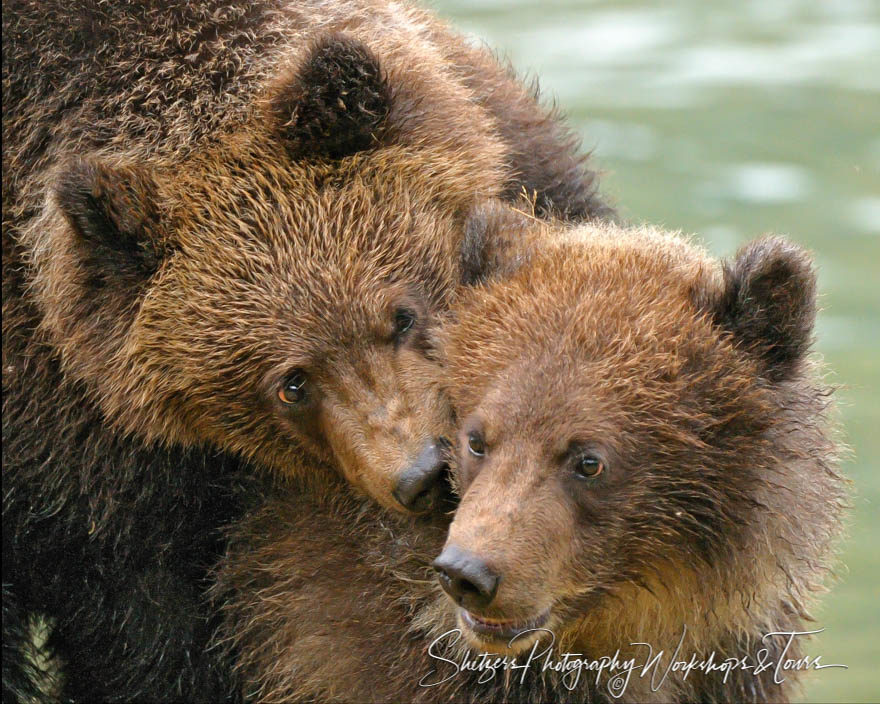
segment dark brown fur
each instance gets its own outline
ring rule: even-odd
[[[466,214],[476,199],[533,189],[543,208],[580,218],[608,214],[567,130],[484,51],[469,49],[430,14],[401,3],[341,0],[330,3],[5,3],[3,15],[3,176],[4,605],[17,622],[4,630],[4,645],[21,640],[34,613],[56,620],[52,647],[67,659],[67,696],[75,698],[221,698],[230,684],[203,645],[212,626],[203,601],[205,570],[221,549],[216,528],[234,519],[250,499],[249,478],[262,466],[287,479],[300,467],[340,469],[355,486],[392,508],[395,477],[425,442],[445,432],[450,413],[435,380],[425,331],[461,278],[458,254]],[[279,404],[279,387],[297,367],[308,370],[309,407],[302,413]],[[555,161],[535,161],[512,141],[521,129],[523,139],[559,156]],[[418,324],[404,336],[395,336],[393,320],[401,307],[416,314]],[[4,687],[21,692],[25,685],[4,673]]]
[[[480,556],[501,577],[496,595],[477,615],[483,619],[524,622],[550,611],[544,626],[554,631],[563,651],[638,654],[637,640],[672,652],[686,625],[683,653],[757,654],[764,633],[806,629],[807,612],[825,577],[846,492],[835,470],[836,448],[828,415],[829,395],[808,355],[815,315],[815,277],[809,257],[793,244],[772,237],[752,243],[724,268],[681,240],[658,232],[587,228],[564,235],[556,245],[542,245],[514,275],[489,283],[461,301],[459,318],[446,330],[447,369],[453,402],[460,416],[458,481],[463,498],[446,543]],[[631,683],[626,695],[636,700],[787,700],[798,672],[779,687],[766,671],[759,677],[740,673],[724,686],[713,676],[683,678],[674,674],[656,695],[642,682]],[[512,647],[480,637],[464,624],[471,646],[518,653],[531,644],[525,637]],[[587,454],[599,459],[604,471],[594,480],[577,477],[577,462]],[[485,446],[484,457],[475,457],[467,448],[474,433]],[[777,657],[782,638],[767,644]]]
[[[815,308],[815,276],[806,253],[782,239],[758,240],[723,267],[681,239],[648,229],[586,228],[559,231],[493,204],[478,212],[470,228],[471,276],[484,284],[461,296],[442,332],[446,382],[461,421],[456,477],[462,497],[446,541],[481,557],[502,576],[496,597],[479,617],[523,622],[548,609],[558,652],[577,652],[593,659],[616,653],[645,663],[644,641],[665,652],[661,674],[684,632],[681,656],[756,657],[763,647],[772,661],[781,656],[784,637],[761,640],[766,632],[811,630],[807,614],[827,575],[847,491],[835,469],[836,450],[825,388],[807,355]],[[473,654],[486,651],[522,656],[534,642],[524,635],[513,646],[480,637],[466,626],[452,601],[439,597],[429,571],[443,526],[374,515],[343,491],[279,498],[239,526],[218,583],[226,605],[226,643],[235,645],[246,689],[256,701],[611,701],[608,677],[585,672],[572,692],[555,673],[532,669],[521,684],[516,670],[481,684],[474,673],[462,673],[434,688],[419,687],[423,676],[434,682],[453,672],[452,666],[427,654],[431,641],[451,629],[460,628]],[[635,671],[620,701],[787,701],[800,674],[787,671],[784,685],[775,684],[772,667],[756,677],[748,670],[683,677],[675,672],[656,690]],[[572,474],[572,448],[588,447],[604,459],[606,472],[591,484]],[[487,449],[483,460],[467,455],[468,434],[481,432]],[[330,534],[308,535],[301,515],[320,515]],[[462,641],[439,653],[460,662]],[[797,642],[785,656],[794,659],[802,652]]]
[[[288,492],[275,492],[265,505],[234,527],[214,588],[215,602],[226,618],[214,648],[234,658],[246,700],[257,702],[438,702],[563,701],[572,700],[607,701],[600,695],[572,694],[558,682],[532,671],[522,685],[501,673],[487,683],[478,682],[480,674],[464,673],[451,677],[453,666],[427,653],[430,642],[455,626],[452,613],[429,565],[444,544],[449,515],[413,518],[385,512],[353,493],[348,485],[323,484],[296,488]],[[457,659],[463,654],[460,639],[447,646],[445,637],[436,648],[436,656]],[[322,523],[322,532],[312,530],[316,516]]]

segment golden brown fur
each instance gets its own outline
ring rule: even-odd
[[[223,548],[217,530],[244,511],[259,471],[289,480],[303,465],[318,473],[338,471],[386,506],[404,509],[393,492],[401,471],[446,434],[450,411],[434,379],[427,329],[462,276],[458,256],[468,211],[480,198],[532,192],[542,211],[579,219],[609,215],[570,131],[485,50],[471,48],[429,13],[405,3],[362,0],[287,2],[49,2],[11,1],[3,7],[3,227],[4,649],[21,654],[37,613],[55,622],[49,649],[66,660],[64,697],[77,700],[223,699],[231,691],[225,668],[204,646],[215,624],[203,600],[207,568]],[[28,697],[28,665],[21,657],[3,681],[11,696]],[[279,393],[296,387],[297,401],[281,403]]]
[[[422,177],[430,152],[413,155],[401,148],[389,149],[361,175],[356,160],[335,186],[321,186],[327,166],[277,164],[274,154],[261,148],[253,129],[239,142],[229,140],[220,155],[200,154],[194,177],[182,170],[176,173],[167,218],[173,222],[174,252],[155,277],[132,321],[122,316],[128,304],[114,292],[107,306],[121,306],[107,331],[104,316],[85,326],[79,309],[102,295],[82,286],[88,275],[71,240],[59,236],[37,251],[35,289],[46,312],[43,323],[72,372],[93,382],[106,415],[121,429],[152,439],[190,444],[203,442],[250,457],[286,476],[304,452],[341,468],[353,483],[392,506],[391,479],[428,437],[446,432],[448,411],[426,371],[432,364],[417,336],[436,312],[444,309],[458,278],[456,255],[460,226],[441,198],[455,198],[452,173],[445,182]],[[317,408],[293,415],[276,401],[277,385],[292,368],[307,370]],[[400,307],[412,308],[420,315],[408,345],[393,345],[393,313]],[[244,162],[260,164],[260,171],[204,178],[203,169]],[[259,190],[291,194],[289,198],[260,204]],[[472,181],[461,187],[459,209],[480,185]],[[257,234],[243,241],[240,234],[247,225]]]
[[[469,550],[502,575],[495,598],[477,614],[484,619],[523,621],[551,608],[547,627],[557,635],[556,651],[646,660],[640,641],[665,652],[658,680],[680,641],[681,659],[714,657],[781,657],[785,638],[760,639],[768,632],[809,630],[807,613],[826,579],[846,491],[834,468],[836,447],[828,415],[828,394],[807,354],[815,307],[815,278],[807,255],[783,239],[758,240],[723,267],[680,237],[652,230],[591,227],[565,231],[491,204],[471,221],[469,262],[478,287],[461,295],[441,333],[447,387],[461,419],[456,480],[462,497],[445,544]],[[611,701],[608,676],[586,672],[571,692],[554,672],[498,672],[489,683],[466,671],[431,689],[418,684],[430,672],[449,674],[452,666],[427,654],[429,643],[451,629],[461,629],[474,654],[487,650],[526,658],[532,642],[526,634],[510,646],[476,635],[430,579],[429,563],[439,552],[438,525],[371,514],[344,492],[307,492],[274,500],[237,529],[218,581],[226,606],[226,643],[237,646],[245,688],[256,701]],[[775,684],[772,667],[756,676],[752,672],[671,674],[658,689],[634,671],[620,701],[782,701],[788,699],[800,673],[787,671],[785,684]],[[570,474],[571,444],[592,446],[607,464],[605,476],[590,485]],[[330,534],[307,535],[302,516],[320,515]],[[468,457],[468,434],[483,433],[485,458]],[[440,654],[460,662],[462,641]],[[799,657],[797,642],[785,657]]]
[[[395,83],[393,45],[385,60],[395,95],[385,129],[395,132],[387,148],[356,153],[336,162],[291,159],[277,127],[299,106],[265,100],[235,131],[184,160],[167,163],[152,159],[149,169],[121,156],[62,162],[52,177],[59,183],[42,214],[21,234],[35,273],[31,290],[44,315],[41,326],[56,347],[68,373],[91,384],[106,416],[121,431],[170,443],[209,444],[254,458],[284,475],[305,449],[319,459],[338,463],[352,481],[390,506],[396,504],[387,488],[395,473],[427,438],[444,430],[447,416],[436,393],[418,383],[422,354],[401,353],[389,344],[394,310],[411,299],[425,319],[440,309],[458,280],[456,254],[464,216],[473,198],[497,192],[502,182],[501,147],[488,130],[441,131],[435,110],[471,111],[466,93],[413,63],[411,47],[405,77]],[[71,236],[67,219],[75,216],[82,187],[121,223],[151,244],[149,267],[141,275],[102,271],[105,261],[91,259],[97,246]],[[310,433],[274,406],[276,384],[293,368],[306,368],[315,387],[322,389],[320,426]],[[384,404],[402,404],[405,410],[389,413],[391,424],[370,437],[369,414],[382,412]],[[422,106],[417,113],[394,115],[416,101]],[[394,365],[416,366],[398,379]],[[296,84],[300,76],[294,71],[282,85]],[[97,288],[95,277],[117,279]],[[403,424],[393,443],[387,432]],[[414,417],[414,398],[425,411]],[[269,97],[283,89],[267,87]],[[334,446],[333,437],[348,442]]]
[[[329,459],[323,444],[282,428],[255,409],[251,394],[273,367],[311,359],[362,334],[375,339],[385,322],[361,320],[355,309],[382,286],[397,288],[385,298],[412,297],[430,315],[457,281],[458,238],[470,203],[487,196],[533,189],[548,209],[584,218],[611,214],[594,196],[591,176],[566,129],[484,51],[469,48],[428,13],[403,3],[359,1],[205,10],[215,24],[187,26],[187,9],[142,8],[181,25],[176,33],[141,37],[141,48],[114,45],[114,38],[137,25],[139,14],[85,9],[70,18],[106,41],[101,50],[116,54],[99,77],[86,69],[39,103],[22,77],[8,75],[11,111],[4,119],[12,211],[35,216],[18,219],[9,234],[34,276],[30,286],[41,313],[40,327],[59,354],[68,374],[90,386],[106,417],[121,431],[169,443],[208,442],[223,450],[253,456],[283,473],[302,444],[321,460]],[[343,447],[329,438],[335,458],[354,482],[392,506],[383,467],[396,468],[412,454],[410,440],[395,448],[381,430]],[[328,372],[343,395],[336,393],[323,428],[364,427],[372,408],[354,409],[374,384],[352,368]],[[97,214],[123,230],[140,262],[117,261],[110,244],[71,238],[71,218],[89,220],[88,203],[100,205]],[[556,140],[561,174],[523,161],[510,119],[521,125],[523,139]],[[424,421],[399,408],[401,433],[417,445],[437,427],[439,400],[429,400]],[[436,399],[429,387],[403,392],[382,360],[375,376],[388,381],[381,400],[407,408],[406,397]],[[7,28],[11,41],[35,41],[28,10],[15,10]],[[148,72],[147,47],[159,55],[180,44],[187,60]],[[247,368],[217,369],[227,380],[222,394],[207,369],[245,355],[243,348],[255,354]],[[58,138],[40,141],[30,131],[34,122],[56,121]],[[169,84],[186,86],[174,104],[158,105]],[[52,54],[40,59],[47,77],[63,70]],[[59,101],[78,102],[76,114],[54,114]],[[293,314],[303,322],[286,333],[277,326]],[[16,108],[30,100],[44,115]],[[541,171],[541,177],[521,175],[526,168]],[[424,290],[403,291],[414,281]]]
[[[683,652],[709,653],[735,647],[753,655],[764,632],[802,630],[805,615],[823,581],[845,493],[834,467],[836,452],[827,414],[828,394],[807,354],[815,312],[815,275],[805,253],[784,240],[768,238],[749,245],[725,269],[680,239],[647,229],[626,232],[610,228],[583,228],[539,249],[519,271],[462,299],[457,320],[445,330],[451,396],[461,419],[458,479],[463,497],[446,543],[477,554],[501,576],[496,595],[478,614],[487,619],[526,621],[550,610],[545,626],[554,630],[565,651],[609,652],[637,640],[671,651],[687,625]],[[717,682],[694,677],[686,684],[673,678],[665,693],[627,693],[637,699],[704,698]],[[767,674],[750,682],[755,691],[718,688],[730,698],[784,700],[796,673],[784,686],[774,687]],[[585,453],[600,458],[604,472],[595,481],[578,478],[571,466]],[[465,628],[472,645],[508,651]],[[467,450],[473,432],[487,448],[480,459]],[[523,637],[514,651],[529,646]],[[624,657],[639,650],[623,647]]]

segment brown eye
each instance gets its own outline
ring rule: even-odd
[[[278,395],[281,401],[287,405],[294,405],[302,402],[305,398],[307,393],[306,386],[307,376],[303,370],[297,369],[287,377],[278,391]]]
[[[395,338],[400,338],[412,329],[416,321],[416,313],[410,309],[404,308],[400,308],[395,311],[394,316],[394,332]]]
[[[585,453],[576,458],[574,470],[576,476],[580,479],[594,479],[602,475],[605,470],[605,464],[601,459],[590,453]]]
[[[474,431],[468,434],[467,443],[468,450],[470,454],[476,457],[482,457],[485,455],[486,451],[485,443],[480,433]]]

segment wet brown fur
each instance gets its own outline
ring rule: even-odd
[[[806,615],[825,578],[846,492],[835,467],[837,452],[829,411],[829,394],[808,354],[815,314],[815,274],[806,253],[782,239],[767,238],[750,244],[723,268],[682,239],[647,229],[584,228],[539,249],[519,271],[464,298],[444,344],[452,400],[461,417],[459,483],[463,497],[446,542],[479,554],[502,575],[497,595],[480,617],[525,620],[551,609],[550,623],[564,651],[636,654],[639,648],[621,647],[639,641],[672,651],[686,625],[683,653],[756,653],[761,635],[770,631],[804,630]],[[672,678],[657,695],[637,683],[626,695],[638,701],[720,697],[779,701],[788,698],[797,673],[790,673],[785,685],[775,686],[767,673],[720,686],[713,677]],[[591,483],[575,477],[571,462],[585,449],[603,459],[605,474]],[[488,450],[481,460],[466,450],[470,432],[480,432]],[[778,654],[779,638],[768,647]]]
[[[837,449],[827,390],[808,351],[815,309],[815,276],[806,253],[784,240],[769,238],[750,244],[730,263],[721,265],[681,238],[649,229],[588,228],[561,230],[491,204],[471,222],[471,275],[483,283],[461,296],[441,333],[447,387],[462,420],[456,477],[462,497],[447,540],[481,556],[503,575],[497,596],[481,617],[524,620],[550,606],[558,651],[634,658],[642,665],[646,651],[630,644],[643,641],[664,652],[660,676],[686,627],[681,656],[753,657],[766,646],[770,660],[780,657],[784,639],[760,640],[769,631],[812,630],[808,613],[828,576],[847,490],[835,469]],[[225,602],[227,644],[236,644],[245,687],[255,701],[612,701],[607,681],[583,672],[579,686],[570,692],[554,673],[529,672],[524,684],[501,672],[488,684],[465,672],[432,689],[418,686],[431,671],[447,676],[452,667],[426,654],[431,640],[461,625],[451,600],[441,596],[429,570],[443,526],[374,515],[342,490],[327,496],[315,491],[273,502],[239,526],[218,583]],[[620,701],[788,701],[801,675],[787,671],[784,685],[774,684],[772,668],[758,676],[740,669],[729,676],[672,673],[656,692],[636,671]],[[601,451],[608,467],[602,480],[587,486],[572,475],[565,455],[573,439]],[[463,629],[474,652],[519,653],[532,643],[525,637],[513,651],[476,638]],[[488,450],[482,462],[466,456],[466,435],[479,426]],[[301,515],[320,514],[334,530],[320,536],[308,535]],[[459,659],[461,642],[440,654]],[[796,642],[785,657],[796,658],[803,652]]]
[[[30,287],[41,311],[40,327],[58,351],[68,374],[91,385],[106,417],[121,430],[164,442],[209,442],[229,451],[251,455],[283,472],[292,450],[268,439],[288,435],[275,419],[254,411],[256,381],[275,367],[310,361],[358,336],[384,337],[380,321],[360,320],[366,301],[355,300],[408,275],[425,290],[396,293],[418,298],[430,314],[457,281],[455,253],[464,212],[479,197],[531,189],[538,191],[544,208],[582,218],[611,214],[594,195],[592,178],[566,129],[484,50],[470,49],[431,16],[404,4],[362,2],[251,8],[246,14],[219,8],[193,38],[184,8],[166,20],[181,23],[177,34],[141,38],[192,47],[176,76],[147,75],[114,95],[115,84],[145,72],[143,56],[111,42],[139,17],[85,12],[70,19],[106,36],[105,50],[119,52],[105,70],[119,74],[112,79],[85,71],[39,102],[23,76],[8,75],[9,91],[32,109],[6,117],[10,209],[34,214],[10,223],[11,253],[34,272]],[[108,219],[120,226],[130,243],[99,243],[100,235],[70,238],[70,220],[85,202],[101,202]],[[384,456],[385,437],[364,438],[364,448],[336,449],[337,459],[354,482],[380,465],[400,466]],[[515,136],[555,143],[561,173],[523,162]],[[187,110],[175,103],[149,118],[168,81],[193,82]],[[333,409],[357,406],[357,370],[330,371],[343,395]],[[6,29],[11,41],[32,37],[27,11]],[[63,70],[50,52],[40,62],[47,77]],[[286,336],[277,323],[294,314],[304,321]],[[324,422],[323,428],[367,425],[358,417]],[[54,122],[55,138],[37,137],[32,126]],[[394,385],[384,400],[406,406],[405,393]],[[246,369],[234,367],[243,349],[254,350]],[[376,496],[390,506],[391,498],[378,477]],[[546,171],[545,187],[523,169]],[[346,90],[317,89],[337,80]],[[122,246],[132,255],[130,263],[113,249]],[[223,86],[202,87],[212,74]],[[58,102],[77,104],[71,115]],[[566,193],[552,195],[564,180]],[[375,373],[390,383],[390,371]]]
[[[478,199],[533,191],[543,210],[581,219],[610,215],[569,130],[485,50],[469,47],[429,13],[404,3],[341,0],[330,3],[5,3],[3,15],[3,281],[4,485],[4,604],[17,613],[45,613],[57,621],[55,648],[67,653],[69,696],[82,698],[223,697],[223,671],[202,648],[209,620],[201,600],[205,567],[219,551],[217,530],[248,504],[248,479],[261,467],[289,480],[304,465],[317,472],[339,468],[353,484],[390,508],[396,475],[425,441],[447,431],[449,410],[436,382],[426,331],[462,278],[458,255],[467,212]],[[309,371],[310,411],[299,413],[278,404],[278,387],[295,367]],[[394,339],[392,321],[401,305],[417,313],[417,326],[403,339]],[[86,663],[83,653],[108,653]]]

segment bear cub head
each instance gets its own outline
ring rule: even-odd
[[[681,238],[644,228],[587,227],[561,232],[490,205],[483,214],[483,231],[502,230],[486,241],[472,229],[465,258],[477,286],[460,297],[442,334],[448,388],[460,420],[455,474],[461,499],[443,551],[434,563],[441,585],[456,604],[457,622],[471,647],[505,653],[525,651],[549,630],[559,642],[597,654],[655,637],[654,648],[675,647],[685,624],[704,646],[723,632],[749,632],[754,623],[784,627],[821,582],[830,542],[837,532],[843,488],[834,470],[834,441],[825,413],[829,397],[807,356],[816,311],[814,270],[806,252],[782,238],[758,239],[723,266]]]
[[[501,149],[495,142],[438,132],[400,66],[385,70],[377,56],[355,39],[333,34],[315,43],[264,90],[246,123],[184,155],[94,154],[69,159],[58,170],[34,237],[34,291],[43,311],[44,327],[70,375],[87,385],[113,425],[151,441],[211,446],[238,453],[287,476],[297,467],[318,464],[340,468],[350,482],[391,509],[420,512],[437,499],[451,414],[438,382],[429,329],[436,314],[447,308],[460,276],[458,254],[467,212],[475,200],[499,192],[502,182]]]

